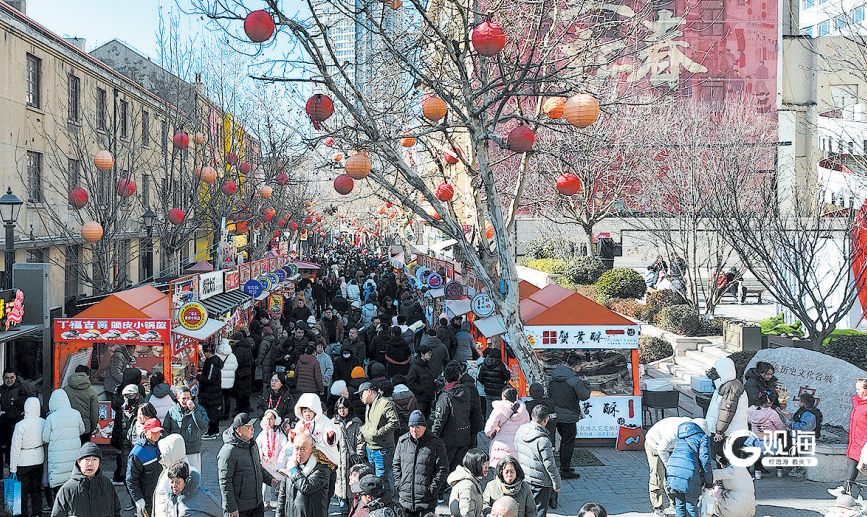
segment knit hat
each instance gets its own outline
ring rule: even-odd
[[[87,442],[79,448],[78,456],[76,461],[79,461],[87,457],[95,457],[101,460],[102,459],[102,455],[101,451],[97,445],[91,442]]]
[[[312,325],[316,323],[316,321],[315,317],[311,315],[311,316],[308,317],[307,321],[306,321],[308,325]]]
[[[403,392],[408,392],[410,391],[408,387],[406,385],[402,384],[396,384],[398,385],[394,386],[393,393],[395,394]]]
[[[351,378],[355,379],[360,378],[364,378],[365,376],[365,372],[362,366],[355,366],[351,372]]]
[[[424,416],[420,410],[414,410],[410,415],[408,425],[410,426],[414,426],[418,425],[427,427],[427,422]]]
[[[266,335],[271,335],[273,334],[273,330],[269,326],[265,326],[263,329],[263,334]]]
[[[125,386],[123,390],[122,391],[122,395],[126,396],[127,395],[136,395],[140,392],[138,392],[138,388],[137,386],[133,384],[128,384],[130,385]]]

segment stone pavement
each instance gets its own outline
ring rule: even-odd
[[[564,486],[559,498],[559,509],[548,511],[551,517],[574,517],[583,503],[594,502],[602,504],[611,516],[624,517],[635,517],[652,515],[647,490],[649,471],[644,451],[621,452],[612,448],[594,447],[589,450],[606,466],[577,468],[581,479],[564,481]],[[819,517],[825,515],[834,499],[826,492],[839,484],[817,483],[789,477],[778,478],[772,473],[755,482],[758,505],[756,517]],[[218,477],[216,466],[216,456],[222,444],[222,439],[205,441],[203,455],[203,484],[219,496]],[[110,475],[114,466],[114,456],[106,447],[103,471]],[[129,494],[121,487],[116,487],[123,504],[130,504]],[[437,515],[449,514],[446,504],[440,504]],[[337,504],[332,504],[331,515],[337,514]],[[134,512],[123,512],[123,517],[131,517]],[[220,430],[226,429],[225,421]],[[265,514],[274,517],[272,511]]]

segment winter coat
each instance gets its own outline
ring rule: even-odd
[[[115,413],[115,419],[110,444],[117,449],[121,450],[124,455],[128,454],[133,445],[127,438],[130,430],[133,426],[137,415],[137,408],[142,403],[144,396],[144,390],[140,383],[141,379],[141,371],[135,368],[129,368],[124,373],[124,380],[112,398],[112,409]],[[132,399],[127,399],[121,394],[123,387],[131,384],[137,386],[139,390],[139,397]]]
[[[344,328],[339,318],[334,315],[333,314],[330,322],[325,318],[320,319],[319,324],[323,336],[329,344],[342,342],[344,338]]]
[[[450,361],[451,357],[447,348],[440,339],[435,336],[428,336],[426,343],[431,349],[432,356],[431,354],[430,366],[435,379],[439,377],[444,371],[445,365]]]
[[[852,459],[858,461],[867,442],[867,398],[861,398],[856,395],[852,396],[853,408],[850,415],[849,440],[847,451],[847,457]]]
[[[399,426],[395,433],[395,440],[399,439],[401,436],[409,431],[409,417],[413,411],[419,409],[419,404],[417,399],[406,385],[400,384],[394,387],[394,391],[391,398],[395,405],[399,419]]]
[[[167,500],[169,517],[223,517],[224,514],[216,495],[205,487],[201,486],[201,474],[196,470],[190,467],[190,475],[181,493],[177,495],[172,494],[170,487],[170,481],[168,477],[163,483],[163,490],[170,495]]]
[[[205,409],[200,405],[195,405],[193,409],[181,408],[180,404],[175,404],[169,411],[162,425],[166,434],[178,433],[184,438],[186,454],[194,454],[202,452],[202,442],[201,437],[206,432],[209,421]]]
[[[324,387],[320,365],[315,356],[311,354],[302,354],[297,361],[295,373],[297,391],[301,393],[314,393],[319,394],[324,393]]]
[[[352,417],[347,420],[342,420],[339,416],[335,416],[332,421],[337,427],[341,429],[343,436],[339,444],[340,448],[341,462],[337,465],[336,474],[335,496],[342,499],[352,499],[352,494],[349,489],[349,468],[356,464],[366,462],[365,444],[360,434],[362,422],[358,417]],[[349,461],[342,461],[346,457]]]
[[[294,410],[297,421],[294,430],[297,433],[307,432],[312,436],[314,448],[324,454],[326,458],[336,466],[340,463],[341,453],[340,441],[342,437],[341,429],[326,417],[321,404],[321,400],[315,393],[301,394],[295,406]],[[310,408],[316,414],[311,422],[305,421],[301,412],[301,408]]]
[[[736,371],[733,361],[729,358],[721,358],[714,363],[714,368],[721,377],[713,381],[716,388],[710,401],[706,417],[709,429],[712,434],[716,433],[729,435],[736,431],[748,429],[747,421],[748,399],[741,382],[736,379]]]
[[[143,436],[136,443],[128,457],[126,476],[126,483],[132,502],[143,500],[150,510],[157,484],[163,469],[160,461],[160,452],[156,443],[151,442]]]
[[[777,411],[768,407],[749,406],[748,411],[748,423],[755,434],[763,434],[772,435],[774,431],[786,429]]]
[[[223,367],[221,371],[221,389],[229,389],[234,386],[236,373],[239,365],[237,358],[233,352],[230,344],[220,344],[216,350],[217,355],[223,360]]]
[[[63,388],[67,393],[72,408],[79,411],[86,429],[86,433],[91,434],[98,426],[99,415],[98,398],[96,391],[91,387],[91,383],[88,375],[82,372],[72,373],[68,379],[67,383]]]
[[[386,376],[391,378],[398,374],[403,375],[407,375],[410,367],[410,361],[412,357],[412,352],[406,341],[401,337],[396,337],[389,340],[387,351],[385,356]]]
[[[556,427],[557,419],[556,406],[553,400],[545,395],[545,390],[542,384],[536,382],[532,382],[529,388],[529,393],[532,399],[524,401],[528,415],[532,415],[532,412],[536,405],[543,404],[547,407],[549,412],[548,422],[546,428],[551,436],[556,436]]]
[[[470,415],[470,428],[471,436],[475,436],[476,434],[484,429],[485,421],[485,414],[486,408],[482,407],[481,398],[478,393],[478,389],[476,381],[469,373],[464,373],[459,380],[467,389],[469,394],[471,404]]]
[[[351,380],[351,373],[354,368],[363,366],[362,361],[355,355],[355,351],[351,345],[348,345],[349,340],[345,340],[341,350],[341,354],[336,357],[333,362],[334,370],[332,381],[343,380],[348,384]],[[344,358],[343,354],[347,352],[351,353],[349,358]],[[359,338],[357,341],[362,342]],[[363,342],[361,344],[363,349]]]
[[[491,440],[489,459],[491,468],[495,467],[501,458],[508,456],[518,457],[514,445],[515,434],[520,426],[530,421],[530,417],[523,402],[512,402],[505,400],[494,400],[492,404],[492,410],[484,429],[485,433]],[[517,405],[517,411],[512,410]]]
[[[274,358],[278,347],[277,340],[273,334],[265,336],[260,342],[256,356],[256,367],[260,369],[263,379],[268,379],[275,370],[274,364],[275,364]]]
[[[482,484],[481,480],[472,475],[468,469],[460,464],[453,472],[448,475],[447,481],[452,487],[449,499],[449,509],[452,517],[481,517],[483,508],[482,489]]]
[[[678,427],[682,424],[692,420],[687,417],[666,417],[656,423],[646,432],[645,439],[645,444],[656,452],[663,464],[667,464],[671,453],[677,440]]]
[[[548,385],[548,395],[554,401],[558,423],[576,423],[583,418],[580,401],[587,400],[590,396],[590,386],[589,382],[580,378],[574,370],[564,365],[560,365],[553,370],[551,379]]]
[[[515,447],[519,461],[525,473],[527,482],[534,487],[550,487],[557,489],[561,487],[561,479],[554,459],[552,442],[545,428],[534,420],[521,426],[515,434]]]
[[[14,426],[10,451],[10,473],[17,473],[18,467],[40,465],[44,463],[43,431],[45,420],[40,417],[41,406],[37,397],[29,397],[25,402],[24,418]]]
[[[511,377],[511,373],[499,357],[486,357],[478,370],[477,381],[481,383],[484,388],[486,397],[496,400],[500,399],[502,395],[502,391]]]
[[[500,478],[495,478],[488,482],[482,494],[484,514],[489,514],[494,502],[501,497],[507,495],[515,499],[518,504],[518,512],[516,517],[535,517],[536,513],[536,507],[531,486],[522,478],[514,483],[515,487],[510,491],[505,490],[505,484]]]
[[[720,496],[717,500],[714,515],[718,517],[754,517],[756,510],[755,489],[752,477],[745,467],[738,467],[730,465],[724,469],[713,469],[713,481],[722,481],[722,490]]]
[[[323,385],[326,387],[330,387],[332,381],[334,369],[332,360],[329,354],[322,352],[324,353],[314,355],[319,363],[322,376]]]
[[[352,302],[361,302],[360,297],[361,292],[359,286],[353,283],[347,284],[346,293],[346,298]]]
[[[168,477],[167,472],[168,468],[178,462],[182,461],[187,462],[185,447],[183,438],[178,434],[172,434],[164,437],[157,444],[161,457],[160,461],[164,468],[159,477],[153,499],[153,510],[152,517],[169,517],[168,512],[168,499],[167,494],[171,494],[167,484]]]
[[[234,335],[241,338],[235,338],[236,342],[233,351],[238,363],[238,366],[235,372],[235,388],[243,390],[247,390],[251,384],[253,375],[254,364],[254,360],[250,341],[239,332]]]
[[[448,458],[444,442],[429,432],[425,432],[419,440],[414,440],[408,433],[400,437],[397,443],[393,461],[393,471],[395,486],[401,505],[410,512],[414,512],[435,510],[437,503],[437,495],[445,486],[449,467]]]
[[[85,432],[84,424],[78,411],[71,408],[67,394],[63,389],[53,390],[49,400],[49,413],[46,418],[42,433],[42,441],[48,444],[48,471],[49,483],[51,487],[58,487],[70,479],[81,446],[80,435]]]
[[[125,345],[118,345],[115,351],[112,355],[106,373],[103,385],[105,392],[110,393],[115,393],[120,388],[122,389],[125,384],[124,374],[129,367],[132,361],[132,357],[128,353]]]
[[[300,307],[294,307],[291,314],[293,321],[303,321],[306,323],[308,319],[312,314],[312,313],[308,306],[304,305],[306,306]]]
[[[771,408],[776,408],[780,406],[778,395],[776,391],[776,384],[778,380],[774,375],[769,381],[765,381],[761,374],[754,367],[745,372],[743,385],[748,397],[748,403],[752,405],[756,404],[758,393],[765,393],[769,398],[772,404]]]
[[[238,511],[242,512],[256,508],[264,503],[262,485],[271,483],[274,478],[261,464],[258,446],[254,440],[244,441],[237,434],[230,425],[222,434],[224,444],[221,448],[217,456],[218,477],[222,500],[222,510],[227,513]]]
[[[388,351],[389,343],[391,338],[390,333],[388,330],[380,332],[373,337],[368,348],[367,354],[367,358],[378,363],[383,364],[385,363],[385,357]]]
[[[469,390],[462,384],[457,382],[447,385],[437,400],[434,416],[434,420],[431,433],[440,438],[451,447],[459,447],[469,445],[471,440],[470,423],[471,402]]]
[[[463,363],[464,362],[473,360],[473,354],[472,350],[476,346],[472,335],[470,332],[472,323],[468,321],[464,321],[461,325],[461,330],[456,333],[455,337],[457,344],[455,355],[453,359]]]
[[[447,325],[436,329],[436,336],[446,347],[450,357],[454,357],[457,346],[457,341],[454,329],[449,325]]]
[[[362,435],[368,447],[373,450],[391,449],[395,447],[395,432],[399,425],[399,419],[396,408],[394,403],[386,397],[379,395],[372,403],[367,406],[365,413],[365,422],[361,429]]]
[[[176,400],[169,385],[165,383],[161,383],[154,387],[149,395],[145,399],[145,401],[153,405],[157,413],[157,417],[161,422],[165,420],[165,418],[169,411],[175,404]]]
[[[330,469],[316,460],[316,456],[311,454],[308,460],[305,464],[294,467],[290,470],[291,475],[287,477],[281,476],[282,480],[280,485],[276,513],[276,517],[328,517]]]
[[[222,374],[221,372],[223,363],[219,356],[214,355],[205,360],[201,373],[197,377],[199,384],[199,401],[204,405],[211,407],[221,407],[223,403],[222,384]]]
[[[275,410],[280,418],[284,420],[291,417],[295,403],[294,399],[289,391],[288,387],[284,385],[280,390],[276,391],[269,389],[269,393],[265,409],[271,409]]]
[[[262,430],[256,437],[255,440],[259,450],[261,465],[274,477],[280,478],[278,470],[284,466],[280,464],[279,460],[280,454],[288,443],[288,439],[278,425],[273,429],[265,429],[262,425],[262,420],[260,420],[259,425]]]
[[[54,501],[51,517],[121,517],[121,505],[111,481],[104,475],[100,466],[93,477],[88,477],[81,473],[77,464],[73,462],[74,466],[67,473],[70,478],[60,488]]]
[[[436,393],[436,388],[435,377],[430,365],[431,361],[423,360],[419,355],[412,359],[407,376],[407,380],[406,384],[419,401],[430,402],[434,400]]]
[[[666,467],[667,486],[670,491],[685,494],[687,501],[696,502],[701,494],[703,486],[710,486],[713,482],[713,474],[710,461],[710,439],[698,425],[693,422],[685,422],[678,427],[678,439]]]

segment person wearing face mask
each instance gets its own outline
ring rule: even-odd
[[[348,383],[353,379],[351,375],[353,368],[363,366],[362,361],[355,353],[353,345],[346,345],[352,338],[354,333],[355,339],[359,341],[358,334],[356,329],[350,329],[350,338],[346,340],[341,348],[341,353],[333,362],[333,381],[341,380]]]

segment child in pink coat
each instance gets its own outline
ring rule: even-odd
[[[492,401],[492,410],[485,426],[484,432],[491,440],[489,459],[490,466],[495,468],[500,458],[507,456],[518,457],[514,444],[515,435],[518,427],[530,421],[530,417],[523,402],[517,402],[517,391],[512,386],[506,386],[502,392],[502,400]]]

